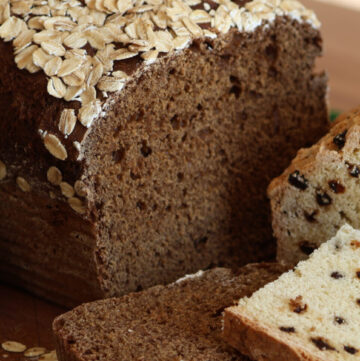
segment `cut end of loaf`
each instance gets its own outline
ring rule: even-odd
[[[340,230],[337,235],[314,252],[307,261],[300,262],[295,269],[284,274],[277,280],[267,285],[249,298],[240,299],[239,305],[225,310],[225,320],[224,337],[233,346],[258,361],[305,360],[349,361],[357,358],[360,354],[360,344],[358,336],[360,332],[360,231],[354,230],[350,225],[344,225]]]
[[[101,361],[115,361],[120,359],[129,361],[148,360],[168,361],[173,360],[180,361],[205,360],[222,361],[248,361],[247,357],[241,355],[225,343],[221,338],[221,323],[223,310],[234,303],[238,298],[252,293],[260,287],[277,278],[285,268],[277,264],[251,264],[233,271],[222,268],[213,269],[166,286],[159,286],[116,299],[108,299],[82,305],[56,319],[53,326],[60,361],[90,361],[95,359]]]

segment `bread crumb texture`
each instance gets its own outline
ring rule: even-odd
[[[251,264],[233,271],[223,268],[218,268],[190,275],[167,286],[157,286],[138,293],[133,293],[121,298],[112,298],[84,304],[56,318],[53,325],[59,360],[99,361],[118,360],[134,361],[140,360],[173,361],[250,361],[223,341],[221,335],[222,311],[244,295],[249,295],[268,282],[272,281],[284,271],[284,267],[275,264]]]
[[[360,240],[360,231],[354,229],[348,225],[344,225],[339,231],[336,236],[316,250],[307,261],[301,261],[295,269],[284,274],[276,281],[269,284],[248,298],[241,299],[236,312],[257,326],[277,341],[287,343],[292,349],[303,350],[304,359],[329,360],[340,361],[353,360],[360,356],[360,252],[358,245]]]
[[[329,132],[316,144],[309,148],[301,149],[291,164],[280,177],[273,180],[268,191],[271,201],[273,230],[278,242],[278,261],[293,265],[305,258],[315,249],[335,235],[342,225],[348,223],[356,229],[360,228],[359,210],[360,206],[357,195],[360,182],[360,149],[359,145],[360,123],[359,109],[344,115],[334,124]]]
[[[303,6],[296,0],[253,0],[240,7],[238,1],[222,0],[213,0],[206,2],[199,0],[92,0],[80,1],[76,0],[58,1],[23,0],[19,1],[0,0],[0,37],[5,41],[12,41],[15,61],[19,69],[25,69],[31,73],[43,71],[47,78],[47,91],[51,96],[68,101],[77,101],[82,104],[79,109],[65,108],[60,115],[58,123],[59,135],[65,138],[69,136],[79,124],[89,128],[102,113],[108,93],[121,91],[131,76],[122,71],[116,70],[118,63],[133,58],[139,58],[139,63],[144,66],[152,64],[161,56],[179,51],[190,46],[193,40],[199,38],[215,38],[220,34],[226,34],[232,27],[236,27],[242,32],[251,32],[264,23],[274,21],[277,16],[288,16],[301,22],[307,22],[317,29],[320,25],[314,13]],[[46,129],[41,132],[46,149],[57,159],[64,160],[68,159],[68,152],[58,135],[49,133]]]

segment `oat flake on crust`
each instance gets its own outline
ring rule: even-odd
[[[123,89],[129,77],[118,78],[113,72],[114,64],[139,55],[146,65],[156,62],[160,53],[167,53],[183,49],[189,46],[194,38],[208,37],[214,38],[220,33],[227,33],[231,27],[236,27],[241,31],[252,32],[265,21],[272,22],[276,16],[287,15],[294,19],[307,22],[316,28],[320,25],[314,13],[307,9],[296,0],[253,0],[241,8],[231,0],[211,0],[217,5],[213,9],[206,1],[198,0],[20,0],[0,0],[0,37],[5,41],[12,41],[14,48],[14,58],[18,67],[32,73],[43,71],[48,79],[48,94],[69,101],[78,100],[81,104],[80,110],[68,109],[62,113],[59,122],[60,136],[67,137],[79,123],[88,128],[101,113],[101,103],[99,99],[101,92],[118,92]],[[210,24],[211,29],[202,29],[200,24]],[[66,156],[59,156],[50,151],[57,158],[66,160]],[[87,51],[89,45],[93,50],[91,56]],[[194,6],[204,3],[202,9]]]

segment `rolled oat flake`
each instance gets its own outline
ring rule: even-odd
[[[43,347],[33,347],[28,349],[24,352],[24,356],[27,357],[37,357],[44,354],[46,351],[47,350]]]
[[[24,344],[14,341],[6,341],[1,344],[1,345],[4,350],[8,352],[20,353],[25,351],[27,348]]]

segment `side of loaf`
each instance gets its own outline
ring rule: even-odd
[[[275,279],[284,271],[284,267],[274,264],[252,264],[239,269],[235,272],[228,269],[218,268],[188,276],[168,286],[157,286],[141,292],[128,295],[121,298],[98,301],[82,305],[56,319],[53,326],[59,361],[92,360],[106,361],[125,360],[129,361],[148,360],[167,361],[171,360],[226,361],[248,361],[247,357],[241,355],[221,339],[221,315],[224,309],[240,297],[251,294],[266,283]]]
[[[181,0],[121,1],[115,5],[110,1],[51,1],[47,7],[25,0],[18,5],[0,5],[0,53],[0,159],[1,163],[0,200],[0,263],[0,277],[59,303],[72,305],[102,297],[109,297],[171,282],[185,274],[217,265],[241,265],[253,260],[268,259],[276,252],[270,225],[270,213],[265,191],[268,182],[284,168],[298,148],[316,140],[327,130],[326,76],[314,73],[315,60],[323,52],[318,20],[312,12],[294,0],[214,1]]]
[[[231,307],[225,310],[224,338],[241,352],[258,361],[345,361],[356,360],[360,354],[360,343],[359,339],[360,327],[360,267],[360,231],[354,229],[348,225],[344,225],[335,236],[312,254],[308,260],[300,262],[294,269],[284,274],[277,280],[267,285],[249,298],[240,299],[238,306]]]
[[[360,132],[360,117],[359,108],[340,117],[333,125],[329,133],[313,146],[307,149],[301,149],[296,157],[280,177],[273,180],[269,187],[268,192],[271,202],[273,230],[278,242],[278,261],[295,265],[297,261],[305,258],[322,243],[332,237],[343,224],[348,223],[356,228],[360,228],[360,201],[358,195],[360,168],[359,148]]]

